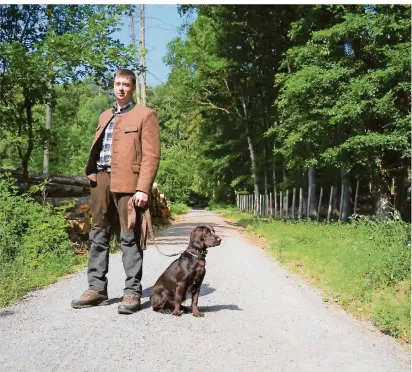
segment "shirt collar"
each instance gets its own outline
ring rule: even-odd
[[[126,112],[130,110],[133,106],[134,104],[133,100],[132,100],[124,106],[118,110],[117,105],[117,103],[115,103],[112,109],[112,113],[115,114]]]

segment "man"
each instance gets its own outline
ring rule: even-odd
[[[140,222],[138,217],[133,228],[128,226],[128,205],[130,198],[136,208],[145,208],[148,203],[151,188],[158,169],[160,157],[160,141],[158,120],[155,111],[135,104],[132,97],[136,87],[136,79],[133,71],[122,69],[116,72],[114,79],[114,94],[116,98],[115,106],[101,114],[86,167],[86,174],[90,181],[91,189],[91,204],[92,226],[89,236],[91,245],[89,254],[88,275],[89,289],[84,292],[78,300],[72,301],[72,308],[82,308],[109,304],[107,290],[108,282],[106,275],[108,271],[110,228],[113,224],[113,217],[118,213],[121,228],[120,237],[123,264],[126,276],[123,300],[118,307],[119,314],[130,314],[140,310],[140,305],[143,252],[140,245]]]

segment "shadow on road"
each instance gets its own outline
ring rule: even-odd
[[[199,310],[202,312],[217,312],[223,310],[229,310],[242,311],[242,309],[238,307],[239,306],[232,304],[228,304],[230,305],[219,305],[203,306],[199,306]]]
[[[13,311],[7,310],[3,310],[1,311],[0,312],[0,317],[4,317],[9,316],[15,314],[15,312]]]

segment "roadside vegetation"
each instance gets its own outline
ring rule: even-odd
[[[237,223],[251,233],[265,239],[272,255],[286,268],[304,277],[311,283],[321,288],[324,292],[324,301],[337,303],[360,319],[370,320],[383,332],[390,335],[403,342],[410,343],[411,280],[410,275],[411,252],[410,241],[410,225],[398,220],[390,220],[383,222],[370,218],[360,218],[349,223],[318,223],[310,221],[290,221],[256,218],[249,214],[237,211],[235,207],[218,206],[213,208],[226,218]]]
[[[176,219],[177,216],[183,214],[187,213],[191,208],[187,205],[183,203],[176,203],[171,205],[171,209],[172,213],[171,216],[172,220]]]
[[[2,178],[0,182],[0,307],[11,305],[26,294],[30,289],[37,288],[52,283],[62,276],[73,270],[79,264],[85,261],[85,257],[75,255],[71,246],[62,210],[34,202],[29,193],[18,195],[12,179]]]

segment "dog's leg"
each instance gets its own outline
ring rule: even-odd
[[[182,282],[177,282],[176,291],[174,301],[174,309],[172,313],[172,315],[179,316],[183,314],[183,310],[181,309],[181,305],[184,293],[184,283]]]
[[[199,311],[198,306],[198,301],[200,289],[200,285],[199,287],[196,291],[192,293],[192,312],[193,316],[198,317],[202,317],[205,315]]]
[[[205,315],[199,311],[198,306],[198,301],[201,285],[202,282],[204,278],[206,271],[204,271],[204,272],[201,278],[200,277],[200,282],[198,288],[193,291],[192,294],[192,312],[193,316],[198,317],[202,317]]]

